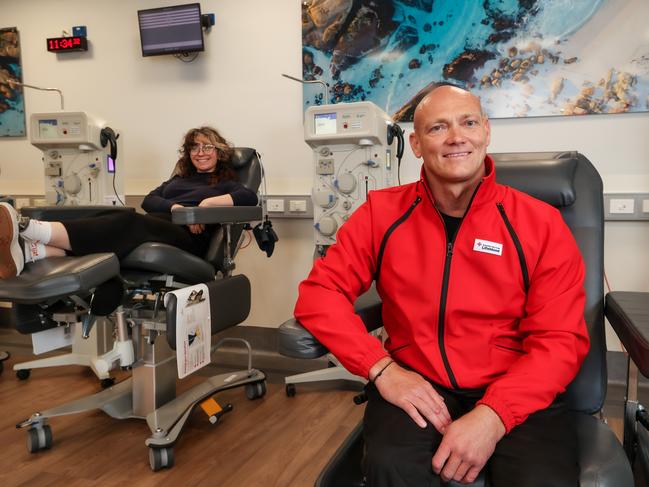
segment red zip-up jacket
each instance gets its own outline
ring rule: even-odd
[[[499,415],[508,432],[535,411],[546,408],[576,375],[590,346],[583,314],[585,302],[583,261],[575,241],[557,209],[526,194],[496,183],[493,159],[485,158],[486,174],[477,189],[452,242],[448,240],[442,216],[436,208],[425,179],[407,185],[370,192],[367,200],[339,230],[336,242],[323,258],[316,261],[308,278],[301,283],[294,316],[354,374],[366,377],[374,363],[388,355],[435,383],[451,389],[487,389],[481,400]],[[389,336],[384,349],[376,338],[370,336],[352,306],[357,297],[368,289],[375,279],[382,302],[383,324]]]

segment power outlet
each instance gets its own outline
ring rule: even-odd
[[[610,199],[609,208],[609,212],[612,214],[633,214],[635,206],[635,200],[632,198],[628,198],[622,199],[620,198]]]
[[[619,220],[624,221],[649,221],[649,193],[604,193],[604,199],[605,219],[609,221]]]
[[[267,210],[268,212],[272,212],[283,213],[284,211],[284,200],[282,199],[268,199],[267,202]]]
[[[15,205],[16,209],[20,209],[21,208],[30,206],[30,199],[28,198],[15,198]]]
[[[305,200],[289,200],[289,211],[292,213],[306,213],[307,209],[307,201]]]

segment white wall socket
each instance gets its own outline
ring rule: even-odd
[[[628,199],[611,199],[610,202],[609,210],[611,214],[633,214],[635,210],[635,199]]]

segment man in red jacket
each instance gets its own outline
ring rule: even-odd
[[[561,395],[578,371],[590,345],[583,316],[585,299],[583,261],[573,237],[556,209],[517,190],[496,184],[493,160],[487,154],[491,128],[477,97],[457,87],[439,86],[423,98],[416,109],[410,142],[415,155],[424,159],[419,182],[370,193],[368,199],[339,230],[336,242],[301,284],[295,315],[351,372],[368,378],[368,402],[363,422],[367,450],[366,473],[370,486],[428,486],[452,479],[464,483],[473,482],[484,466],[492,486],[578,486],[575,430]],[[383,323],[389,337],[384,346],[368,334],[353,310],[353,301],[375,281],[383,303]]]

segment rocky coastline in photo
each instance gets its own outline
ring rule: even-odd
[[[303,4],[303,79],[322,79],[330,86],[326,100],[323,93],[305,90],[305,105],[370,100],[401,120],[411,121],[412,105],[431,83],[445,81],[475,90],[481,95],[487,111],[497,116],[524,116],[605,113],[645,110],[649,104],[649,52],[642,52],[637,56],[637,65],[632,70],[622,62],[594,69],[590,61],[596,55],[569,41],[598,10],[612,7],[601,0],[573,3],[566,9],[566,0],[477,0],[473,2],[456,2],[452,0],[310,0]],[[642,0],[607,0],[615,3],[628,2],[641,5]],[[641,67],[646,75],[637,74]]]

